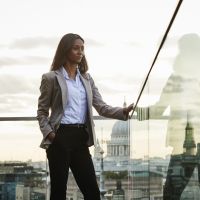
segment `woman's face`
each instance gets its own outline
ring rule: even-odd
[[[74,45],[73,43],[72,47],[67,56],[69,62],[73,64],[79,64],[81,62],[82,58],[84,55],[84,44],[82,40],[81,39],[77,39],[74,41]]]

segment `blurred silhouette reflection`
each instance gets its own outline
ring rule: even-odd
[[[199,158],[199,154],[196,143],[200,143],[200,38],[196,33],[191,33],[182,36],[178,42],[179,52],[174,61],[173,66],[173,72],[167,81],[162,91],[159,101],[155,104],[146,108],[137,107],[136,111],[138,120],[144,120],[157,118],[161,117],[167,108],[170,107],[170,113],[168,123],[166,138],[166,146],[174,147],[172,153],[168,169],[163,195],[163,200],[176,200],[180,199],[182,193],[193,173],[195,167],[198,166]]]

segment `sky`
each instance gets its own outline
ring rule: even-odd
[[[0,12],[1,35],[0,40],[0,117],[12,116],[36,116],[37,106],[37,101],[39,94],[39,88],[42,74],[49,71],[56,48],[59,41],[63,35],[70,32],[80,34],[85,40],[85,51],[89,66],[89,72],[94,79],[97,86],[105,101],[109,104],[115,106],[122,106],[125,98],[128,105],[129,104],[136,101],[143,82],[149,68],[152,62],[161,40],[174,11],[178,1],[172,0],[100,0],[42,0],[21,0],[15,1],[13,0],[1,1]],[[150,91],[144,93],[143,97],[139,103],[143,105],[150,104],[156,101],[167,79],[172,72],[172,64],[177,52],[177,41],[183,35],[189,33],[200,33],[199,21],[200,15],[199,11],[200,5],[199,0],[183,0],[181,8],[171,29],[166,42],[160,54],[150,78]],[[34,142],[30,143],[32,150],[26,154],[20,153],[25,150],[18,150],[18,156],[12,153],[8,156],[0,156],[4,159],[25,159],[30,155],[36,159],[42,155],[40,149],[35,154],[34,149],[39,143],[41,138],[36,122],[0,122],[1,126],[0,136],[2,139],[0,143],[8,144],[11,139],[15,145],[17,138],[21,138],[20,146],[25,148],[24,144],[28,145],[30,140],[23,135],[27,132],[29,132]],[[6,151],[13,152],[13,147]]]

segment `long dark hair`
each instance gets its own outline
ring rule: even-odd
[[[73,44],[76,39],[80,39],[84,42],[83,38],[80,36],[76,34],[71,33],[67,33],[69,34],[64,35],[61,39],[58,45],[50,70],[53,71],[58,69],[64,65],[66,64],[67,58],[67,54],[71,49]],[[85,54],[80,62],[78,67],[79,69],[81,74],[83,74],[87,72],[88,68],[87,59],[86,61]]]

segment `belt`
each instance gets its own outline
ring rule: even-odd
[[[59,125],[67,128],[84,128],[87,126],[84,124],[61,124]]]

